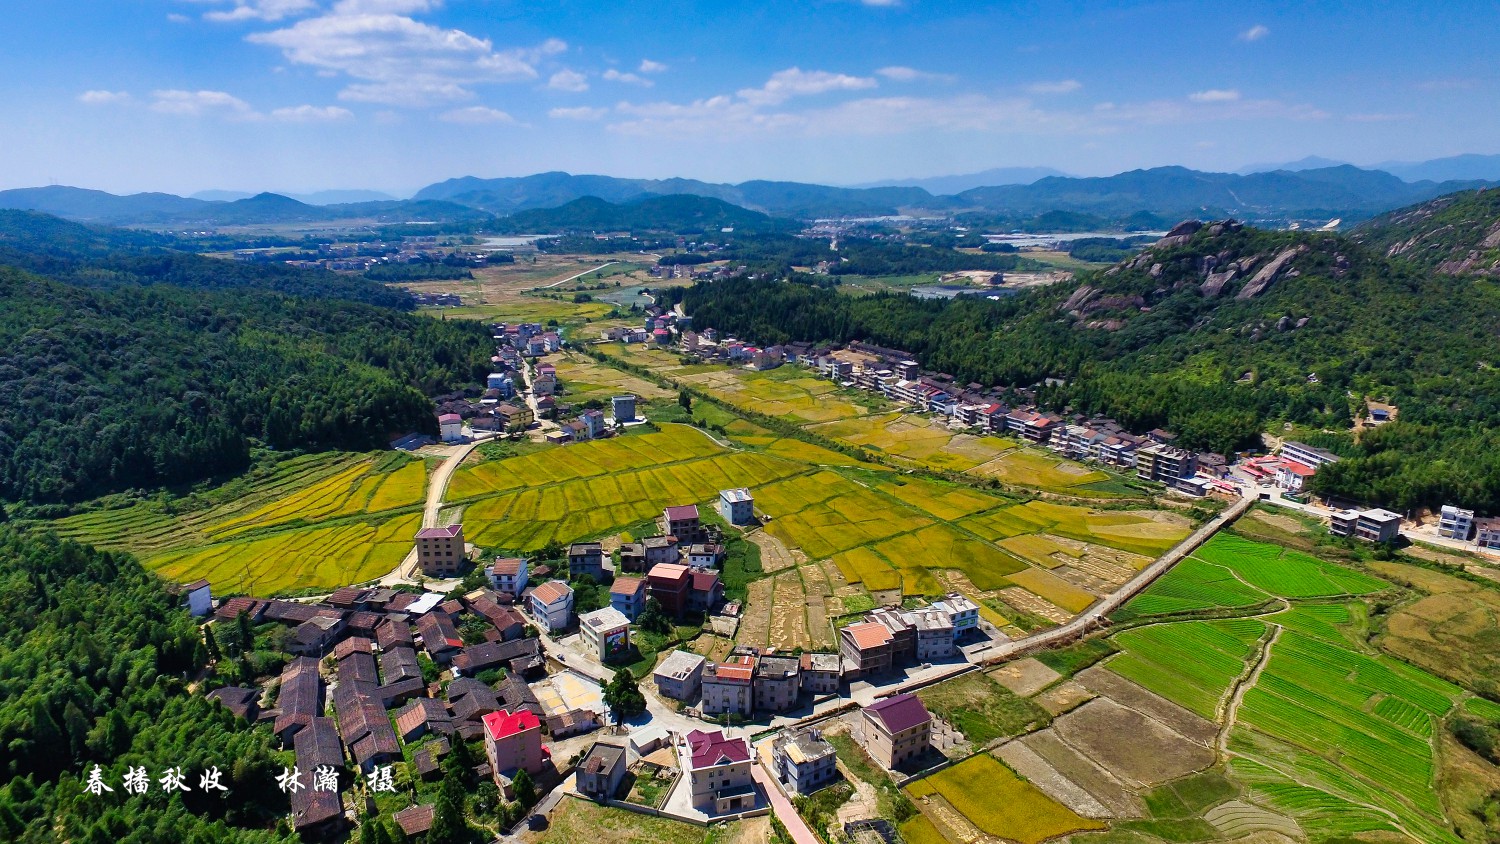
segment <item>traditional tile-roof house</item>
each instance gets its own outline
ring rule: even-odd
[[[483,683],[471,678],[458,678],[449,683],[447,690],[448,704],[456,721],[480,721],[483,717],[500,709],[500,703],[493,689]]]
[[[314,838],[331,835],[344,825],[343,805],[338,791],[314,789],[311,778],[320,765],[331,765],[338,769],[343,768],[344,760],[332,719],[318,717],[311,719],[306,728],[298,732],[295,742],[296,767],[301,774],[301,787],[289,793],[294,829],[303,837]]]
[[[472,676],[491,668],[502,667],[507,669],[513,674],[526,675],[534,672],[544,665],[539,642],[535,637],[504,642],[488,642],[466,648],[453,659],[453,666],[465,675]]]
[[[439,612],[429,612],[418,617],[416,625],[425,649],[432,660],[440,664],[447,664],[464,644],[452,621],[446,614]]]
[[[865,746],[871,757],[888,769],[895,769],[922,756],[930,747],[932,719],[922,702],[914,694],[906,693],[884,699],[863,709]]]
[[[382,652],[379,658],[379,663],[382,676],[387,683],[414,678],[420,681],[422,677],[420,663],[414,649],[404,646],[396,646]]]
[[[644,538],[641,542],[644,551],[645,563],[648,568],[657,564],[666,563],[676,564],[681,561],[680,543],[678,537],[671,535],[658,535]]]
[[[279,714],[272,728],[284,747],[291,747],[296,732],[307,725],[313,717],[321,716],[323,709],[323,683],[319,674],[317,661],[306,657],[298,657],[287,664],[281,674],[277,704]]]
[[[223,687],[210,692],[205,696],[211,700],[216,700],[237,716],[248,720],[252,722],[256,721],[259,710],[260,691],[258,689],[241,687]]]
[[[430,804],[421,804],[408,807],[395,813],[393,818],[406,837],[410,838],[427,833],[431,829],[435,812],[434,806]]]
[[[396,730],[403,742],[409,743],[431,731],[449,733],[453,728],[449,712],[442,702],[432,698],[422,697],[414,700],[405,708],[398,712],[395,720]]]

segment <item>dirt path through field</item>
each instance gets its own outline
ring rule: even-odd
[[[1237,713],[1246,692],[1256,684],[1270,659],[1273,647],[1279,639],[1284,629],[1281,625],[1271,624],[1271,635],[1260,643],[1255,663],[1247,675],[1239,680],[1217,719],[1221,724],[1216,741],[1216,746],[1219,753],[1226,754],[1229,735],[1237,719]]]

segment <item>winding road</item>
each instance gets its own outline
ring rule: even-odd
[[[447,488],[455,472],[462,463],[483,441],[466,443],[452,451],[432,473],[428,480],[422,523],[423,528],[438,526],[439,515],[444,503]],[[379,586],[388,587],[403,584],[415,584],[418,579],[416,571],[416,550],[414,544],[412,549],[394,569],[379,580]]]

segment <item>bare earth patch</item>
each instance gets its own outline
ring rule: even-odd
[[[1108,772],[1079,753],[1060,739],[1054,730],[1049,728],[1024,737],[1018,740],[1044,760],[1055,770],[1079,787],[1086,791],[1115,817],[1139,817],[1145,813],[1144,804],[1136,795]]]
[[[807,630],[806,601],[801,578],[796,571],[787,571],[775,577],[770,610],[770,623],[769,644],[773,647],[784,650],[809,647],[810,643]]]
[[[1028,746],[1018,741],[1011,741],[994,752],[1010,767],[1050,797],[1080,815],[1093,818],[1115,817],[1113,812],[1076,783],[1064,776]]]
[[[1034,701],[1050,714],[1056,716],[1071,710],[1095,697],[1094,693],[1072,680],[1067,680],[1037,696]]]
[[[764,645],[768,642],[771,625],[772,596],[774,585],[774,578],[766,578],[749,584],[748,589],[747,605],[742,614],[738,636],[739,641],[745,644]]]
[[[1098,695],[1110,698],[1123,705],[1143,713],[1191,741],[1211,747],[1217,742],[1218,728],[1214,723],[1103,668],[1095,666],[1076,675],[1077,682]]]
[[[1133,788],[1149,788],[1211,766],[1217,758],[1214,750],[1185,738],[1162,723],[1102,696],[1057,719],[1053,728],[1061,738],[1087,758],[1093,760],[1126,785]]]
[[[1061,677],[1059,673],[1033,658],[1027,658],[1003,665],[988,672],[990,676],[1015,694],[1025,697],[1030,697],[1053,683]]]

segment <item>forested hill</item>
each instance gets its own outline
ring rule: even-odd
[[[594,197],[583,197],[556,208],[525,210],[497,222],[496,227],[501,230],[519,232],[585,230],[666,231],[683,234],[720,233],[721,229],[731,228],[738,232],[794,231],[801,227],[793,220],[775,218],[716,199],[689,195],[673,195],[645,198],[618,204]]]
[[[1068,383],[1038,391],[1046,404],[1111,415],[1135,430],[1170,427],[1190,446],[1221,451],[1258,444],[1259,434],[1286,421],[1335,432],[1325,440],[1350,456],[1335,470],[1318,474],[1322,489],[1400,508],[1456,501],[1500,512],[1500,374],[1492,367],[1500,358],[1500,293],[1491,282],[1420,272],[1337,234],[1262,231],[1228,222],[1205,226],[1185,225],[1134,259],[1106,270],[1081,274],[1071,283],[999,300],[921,301],[897,294],[847,297],[823,281],[738,280],[697,285],[680,294],[695,323],[766,343],[795,339],[843,342],[858,339],[915,352],[926,367],[953,374],[959,381],[1030,387],[1052,376]],[[1401,407],[1401,421],[1355,442],[1348,434],[1354,410],[1365,396],[1395,401]]]
[[[436,432],[429,395],[482,380],[492,351],[487,331],[479,324],[441,321],[335,298],[292,297],[253,288],[202,290],[167,285],[83,287],[0,266],[0,500],[40,502],[74,501],[124,489],[146,489],[189,482],[245,468],[254,441],[280,449],[366,449],[384,446],[392,436],[415,430]],[[225,261],[204,268],[241,269]]]
[[[1354,230],[1353,237],[1392,258],[1408,261],[1423,268],[1456,275],[1484,275],[1500,278],[1500,190],[1487,189],[1454,194],[1380,216]]]
[[[359,277],[275,264],[242,264],[166,249],[167,240],[161,236],[115,228],[87,225],[33,212],[0,210],[0,265],[17,267],[73,284],[99,286],[167,284],[191,289],[219,289],[242,288],[269,290],[296,296],[344,299],[406,310],[413,308],[409,295]]]
[[[25,535],[0,524],[0,708],[0,840],[30,844],[49,842],[237,842],[243,844],[297,840],[274,830],[290,807],[274,783],[282,764],[265,735],[200,694],[187,695],[187,683],[208,661],[196,624],[159,580],[145,572],[134,558],[61,542],[49,536]],[[150,793],[131,796],[119,784],[128,766],[144,766],[153,780]],[[154,782],[165,769],[180,765],[193,791],[168,796]],[[83,792],[87,773],[97,763],[113,791],[94,796]],[[207,767],[218,766],[227,793],[220,795],[195,788]],[[275,672],[277,665],[257,665],[258,670]]]

